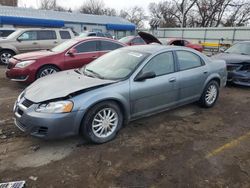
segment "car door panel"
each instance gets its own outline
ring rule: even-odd
[[[156,76],[155,78],[147,79],[143,81],[137,81],[131,80],[131,94],[130,98],[131,102],[131,108],[132,116],[136,117],[147,114],[175,105],[177,101],[178,97],[178,74],[179,73],[175,72],[176,68],[174,58],[172,52],[164,52],[155,56],[142,68],[141,72],[154,72]]]
[[[131,108],[132,117],[135,117],[143,115],[148,114],[176,105],[176,104],[178,97],[178,73],[172,73],[174,74],[165,75],[150,79],[140,82],[131,81]]]
[[[35,31],[29,30],[31,31],[26,31],[21,34],[17,39],[17,42],[15,44],[16,47],[19,52],[19,53],[23,53],[27,52],[40,50],[40,44],[38,40],[37,39],[37,31]]]

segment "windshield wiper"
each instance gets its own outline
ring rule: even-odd
[[[105,78],[101,76],[101,75],[94,71],[89,69],[86,69],[83,71],[87,71],[91,73],[96,77],[101,78],[99,79],[103,79]]]
[[[75,69],[74,71],[79,74],[81,74],[83,73],[79,70],[81,69]]]

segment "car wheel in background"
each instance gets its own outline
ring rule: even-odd
[[[113,139],[122,126],[123,122],[123,115],[119,107],[115,102],[107,101],[106,102],[102,102],[96,105],[89,110],[85,116],[82,123],[81,130],[82,133],[86,139],[94,143],[99,144],[107,142]]]
[[[43,66],[42,69],[41,67],[37,73],[36,78],[37,79],[48,75],[53,74],[60,71],[57,67],[50,65],[45,65],[47,66]]]
[[[15,53],[9,50],[3,50],[1,51],[0,52],[0,63],[8,65],[7,64],[9,63],[9,59],[14,55],[15,55]]]
[[[201,97],[199,101],[199,102],[202,107],[209,108],[213,106],[216,102],[218,98],[219,94],[219,85],[217,81],[213,80],[209,82],[205,88]]]

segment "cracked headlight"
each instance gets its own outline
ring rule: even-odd
[[[73,102],[71,101],[59,101],[55,102],[51,102],[46,104],[43,104],[39,105],[37,109],[36,108],[36,112],[47,113],[67,113],[72,111],[73,107]]]
[[[35,62],[35,60],[26,60],[28,61],[23,61],[16,64],[15,67],[18,68],[24,68]]]

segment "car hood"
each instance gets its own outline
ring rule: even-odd
[[[41,78],[36,81],[32,84],[25,90],[25,94],[24,97],[29,100],[35,103],[38,103],[55,99],[66,97],[71,94],[77,92],[87,89],[89,89],[104,86],[108,84],[114,83],[116,81],[109,80],[105,80],[86,76],[82,74],[78,73],[74,70],[68,70],[70,71],[65,71],[61,72]]]
[[[156,37],[149,33],[143,32],[138,32],[138,34],[147,44],[156,43],[162,44]]]
[[[236,63],[249,62],[250,64],[250,56],[246,55],[237,54],[229,53],[220,53],[211,57],[215,59],[225,60],[227,64],[228,63]]]
[[[22,61],[25,60],[35,60],[40,58],[49,56],[57,54],[57,53],[51,51],[45,50],[41,50],[43,51],[30,52],[21,54],[14,56],[15,59],[22,60]]]

